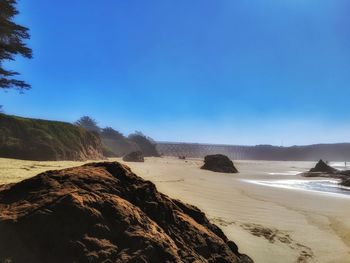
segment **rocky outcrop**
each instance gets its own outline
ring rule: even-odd
[[[144,162],[144,157],[142,152],[140,151],[134,151],[136,152],[132,152],[122,157],[123,161],[128,162]]]
[[[32,263],[85,262],[211,262],[236,262],[245,263],[252,262],[248,256],[239,253],[236,244],[229,240],[218,227],[210,223],[204,214],[197,208],[173,199],[157,191],[154,184],[137,176],[126,166],[116,162],[90,163],[84,166],[55,171],[48,171],[16,184],[0,186],[0,262]]]
[[[330,174],[338,172],[338,170],[330,166],[321,159],[316,165],[314,168],[310,169],[311,170],[308,172],[314,173],[312,172],[321,173],[328,173]]]
[[[86,130],[80,127],[68,123],[35,119],[24,118],[0,114],[0,157],[42,161],[49,160],[89,160],[103,159],[102,144],[98,134]]]
[[[318,160],[320,161],[315,165],[315,167],[310,169],[310,170],[301,174],[302,176],[307,177],[321,177],[332,178],[336,178],[338,179],[343,177],[344,176],[343,173],[347,171],[340,171],[330,166],[322,160]]]
[[[322,160],[320,160],[316,165],[315,167],[311,169],[307,172],[302,173],[301,175],[305,177],[323,177],[336,179],[340,180],[340,185],[346,186],[350,186],[350,170],[338,170],[330,166]]]
[[[200,168],[203,169],[208,170],[216,172],[229,173],[238,173],[238,171],[235,167],[233,163],[227,156],[220,154],[217,154],[213,155],[209,155],[205,156],[204,161],[204,165]]]

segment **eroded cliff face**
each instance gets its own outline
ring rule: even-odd
[[[248,256],[240,254],[236,245],[226,237],[218,227],[210,223],[204,214],[197,208],[173,199],[157,191],[154,184],[137,176],[126,166],[116,162],[106,162],[102,163],[93,163],[78,167],[55,171],[49,171],[16,184],[0,186],[0,263],[7,259],[15,262],[177,262],[252,262]]]
[[[49,160],[95,160],[103,158],[102,147],[101,141],[98,135],[71,124],[62,122],[51,121],[25,118],[0,114],[0,157],[42,161]]]

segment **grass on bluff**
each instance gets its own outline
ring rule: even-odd
[[[87,131],[84,129],[71,124],[64,122],[25,118],[0,114],[0,157],[24,159],[29,160],[66,160],[77,159],[80,152],[85,152],[87,147],[91,146],[97,149],[101,149],[101,142],[98,135]]]

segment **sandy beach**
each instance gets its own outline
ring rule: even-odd
[[[248,181],[263,180],[307,180],[296,173],[304,171],[315,165],[310,162],[278,162],[256,161],[235,161],[240,174],[224,174],[201,170],[202,161],[194,159],[182,160],[175,158],[146,158],[145,163],[127,163],[136,174],[155,183],[159,191],[199,207],[215,224],[219,225],[227,236],[238,244],[240,251],[247,254],[257,262],[322,262],[343,263],[350,262],[350,197],[345,195],[327,194],[319,192],[282,188],[256,184]],[[7,159],[0,159],[0,183],[12,183],[33,176],[42,171],[81,165],[81,162],[38,162]]]

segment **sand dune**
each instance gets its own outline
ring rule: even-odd
[[[194,159],[184,160],[179,160],[175,158],[146,158],[146,163],[128,163],[134,172],[144,178],[153,181],[159,190],[173,197],[197,206],[215,223],[219,225],[227,236],[238,244],[241,251],[249,255],[257,262],[322,262],[343,263],[350,262],[350,199],[337,196],[299,190],[276,188],[248,183],[241,179],[259,180],[280,179],[305,179],[297,175],[293,175],[298,171],[303,171],[312,167],[315,163],[303,162],[238,161],[235,164],[240,174],[226,174],[216,173],[199,169],[202,162]],[[34,162],[4,159],[0,159],[0,183],[17,181],[34,175],[42,171],[79,165],[82,162]]]

